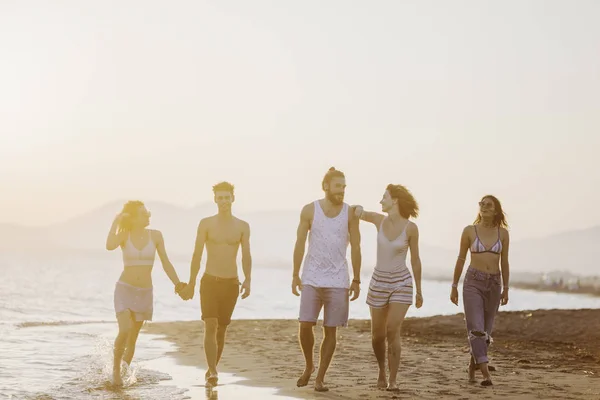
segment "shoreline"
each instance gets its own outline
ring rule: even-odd
[[[592,287],[588,287],[584,286],[573,289],[566,287],[555,287],[546,285],[539,283],[534,283],[516,282],[510,285],[513,287],[526,290],[531,290],[541,292],[550,292],[572,294],[586,295],[596,297],[600,297],[600,291]]]
[[[510,287],[525,290],[529,290],[539,292],[549,292],[570,294],[585,295],[593,297],[600,297],[600,286],[597,288],[593,286],[583,284],[577,287],[569,287],[568,283],[562,284],[562,286],[559,284],[550,284],[544,283],[541,279],[541,273],[540,275],[540,279],[533,281],[532,280],[526,281],[518,280],[514,278],[511,278]],[[430,281],[443,282],[448,282],[449,287],[452,280],[451,276],[447,277],[441,276],[429,276],[422,278]]]
[[[536,398],[586,399],[600,396],[600,309],[582,310],[543,310],[500,312],[496,320],[496,327],[493,333],[494,343],[490,349],[491,364],[498,369],[493,375],[495,385],[489,389],[467,383],[468,346],[462,313],[448,316],[406,318],[402,331],[402,357],[399,375],[400,393],[392,393],[376,389],[377,367],[370,345],[370,320],[350,320],[348,327],[339,329],[336,353],[327,374],[326,381],[331,390],[327,393],[315,393],[312,387],[314,376],[307,387],[297,388],[295,384],[305,365],[298,343],[296,320],[234,320],[228,331],[226,345],[219,371],[241,380],[214,389],[224,394],[238,387],[270,389],[278,396],[301,399],[342,397],[348,399],[379,398],[383,399],[404,398],[435,399],[458,396],[462,398],[479,398],[483,394],[492,398]],[[202,321],[155,322],[143,328],[146,332],[160,336],[174,345],[176,350],[166,353],[179,365],[197,368],[196,385],[203,385],[204,354],[202,345],[203,327]],[[321,328],[315,330],[315,361],[318,361],[318,346],[322,337]]]

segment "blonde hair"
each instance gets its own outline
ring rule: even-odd
[[[125,231],[129,232],[133,227],[133,221],[136,217],[138,212],[141,207],[145,207],[143,201],[133,200],[125,203],[121,212],[128,215],[122,218],[118,228],[118,232]]]

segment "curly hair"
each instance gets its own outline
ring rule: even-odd
[[[386,189],[389,193],[392,198],[396,200],[399,212],[401,216],[407,219],[411,216],[415,218],[419,216],[419,207],[417,202],[412,194],[405,186],[397,184],[389,184]]]
[[[133,221],[136,217],[138,213],[139,209],[145,206],[143,202],[138,200],[133,200],[125,203],[121,212],[123,214],[128,214],[120,220],[118,231],[120,232],[123,231],[130,231],[133,227]]]

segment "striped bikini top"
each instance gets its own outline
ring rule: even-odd
[[[152,234],[151,230],[147,230],[149,236],[147,245],[140,250],[135,247],[132,242],[129,235],[122,249],[123,261],[125,267],[132,266],[153,266],[156,252],[156,246],[152,238]]]
[[[477,231],[477,227],[473,224],[475,231],[476,235],[475,239],[471,245],[470,250],[472,254],[481,253],[489,253],[500,254],[502,250],[502,244],[500,236],[500,227],[498,227],[498,239],[489,249],[484,246],[479,237]]]

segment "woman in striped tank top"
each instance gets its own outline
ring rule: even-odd
[[[392,391],[398,391],[396,380],[400,362],[401,348],[400,328],[408,310],[413,301],[413,278],[406,264],[406,257],[410,248],[411,261],[416,289],[416,307],[421,308],[423,301],[421,290],[421,263],[419,255],[418,242],[419,231],[416,224],[408,220],[418,216],[418,204],[408,189],[401,185],[388,185],[380,202],[383,211],[387,216],[374,212],[364,211],[361,206],[356,206],[356,215],[365,221],[373,223],[377,228],[377,262],[371,280],[367,297],[367,304],[371,307],[372,345],[379,367],[379,376],[377,386]],[[386,371],[386,340],[389,363],[389,382]]]

